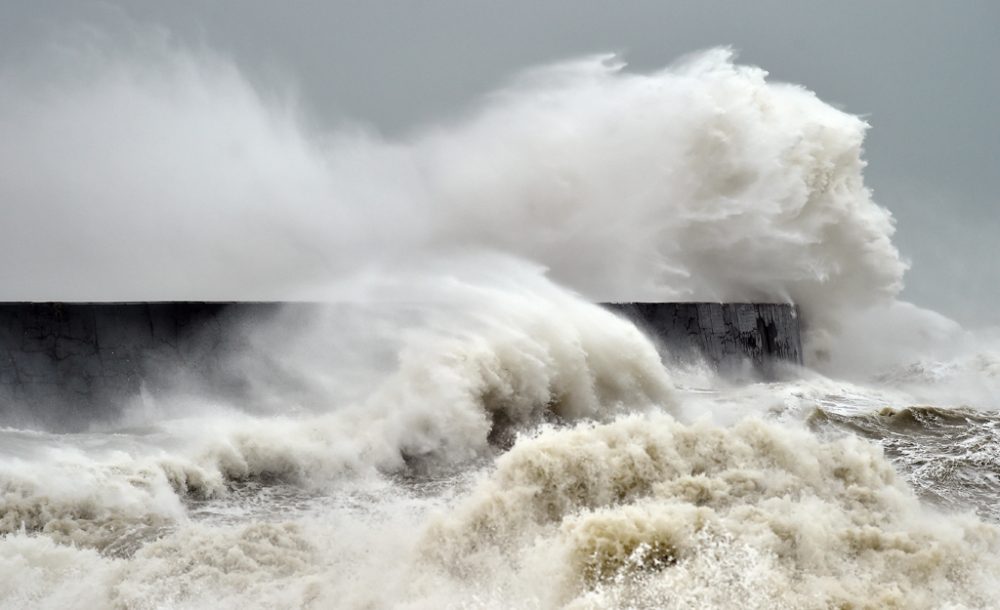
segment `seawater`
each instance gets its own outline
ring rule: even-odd
[[[725,48],[696,54],[658,72],[631,73],[613,56],[595,56],[527,71],[459,120],[428,127],[395,142],[363,129],[315,134],[291,107],[260,92],[231,63],[211,53],[166,47],[137,54],[90,48],[88,61],[43,87],[14,68],[0,75],[0,158],[9,180],[0,181],[0,200],[17,202],[18,222],[0,223],[0,297],[6,300],[350,300],[354,314],[247,328],[246,352],[230,356],[245,382],[239,397],[202,392],[179,371],[173,387],[135,395],[67,434],[41,426],[62,416],[0,405],[0,608],[42,608],[992,608],[1000,606],[996,395],[1000,389],[997,339],[899,299],[906,265],[892,243],[892,214],[874,202],[863,181],[865,121],[827,105],[803,87],[770,82],[762,69],[737,64]],[[785,370],[780,382],[724,379],[705,367],[665,367],[657,345],[627,321],[591,303],[618,300],[726,300],[795,302],[804,316],[804,367]],[[93,155],[93,142],[129,142]]]

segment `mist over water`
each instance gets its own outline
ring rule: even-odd
[[[995,339],[898,299],[906,266],[893,245],[892,215],[873,201],[862,180],[865,122],[824,103],[803,87],[768,82],[762,69],[739,65],[725,48],[694,54],[656,73],[632,73],[614,56],[594,56],[526,71],[457,119],[391,142],[356,125],[331,134],[311,130],[290,96],[261,91],[215,53],[158,45],[127,51],[90,43],[0,71],[0,300],[314,300],[341,304],[304,318],[287,314],[246,332],[249,349],[230,358],[253,391],[237,399],[186,385],[133,397],[116,416],[69,435],[0,418],[0,607],[212,608],[283,607],[416,608],[825,607],[990,608],[1000,603],[993,578],[1000,566],[1000,533],[995,514],[1000,364]],[[602,300],[736,300],[796,302],[805,322],[806,367],[775,383],[733,383],[702,367],[666,369],[654,343],[628,322],[592,304]]]

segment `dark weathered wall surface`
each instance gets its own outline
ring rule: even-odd
[[[681,360],[700,355],[720,370],[738,369],[747,361],[764,376],[771,376],[775,362],[803,363],[798,316],[795,306],[789,304],[757,303],[702,303],[617,303],[604,305],[632,320],[661,342],[673,357]]]
[[[121,402],[138,394],[143,387],[154,389],[182,370],[194,371],[208,379],[221,363],[220,353],[237,347],[241,337],[229,328],[238,320],[266,315],[278,307],[274,304],[183,303],[0,303],[0,412],[8,422],[12,419],[53,428],[78,428],[79,421],[92,421],[103,413],[113,414]]]

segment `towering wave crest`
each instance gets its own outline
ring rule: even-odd
[[[9,69],[0,81],[0,159],[7,173],[0,196],[18,204],[4,207],[2,299],[77,300],[233,299],[237,300],[329,298],[329,283],[363,266],[460,250],[497,249],[546,265],[552,278],[595,300],[790,300],[804,309],[815,338],[834,327],[840,311],[890,299],[900,290],[904,266],[891,242],[891,215],[872,201],[861,177],[864,121],[826,105],[802,87],[766,82],[764,70],[734,64],[728,50],[709,51],[652,74],[632,74],[612,57],[595,57],[534,70],[495,94],[463,121],[393,142],[355,130],[328,136],[308,132],[287,99],[262,96],[223,58],[166,48],[146,49],[145,60],[123,60],[97,46],[79,75],[40,85]],[[29,238],[23,226],[50,226]]]
[[[696,55],[656,74],[632,74],[611,57],[599,57],[537,70],[491,98],[489,105],[458,128],[434,132],[421,145],[429,150],[432,190],[442,202],[448,233],[473,243],[482,240],[549,265],[554,277],[598,300],[790,300],[801,306],[815,329],[832,323],[832,313],[889,299],[899,292],[904,266],[890,240],[893,229],[889,212],[873,203],[862,181],[861,147],[866,126],[860,119],[832,108],[801,87],[768,83],[763,70],[733,64],[730,51],[718,50]]]

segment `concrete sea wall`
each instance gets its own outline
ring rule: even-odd
[[[262,324],[283,308],[299,308],[304,315],[320,304],[170,302],[166,303],[0,303],[0,415],[4,424],[21,424],[52,429],[76,429],[119,412],[122,402],[137,397],[144,389],[154,391],[176,381],[181,370],[190,382],[208,391],[239,392],[245,379],[224,356],[246,347],[245,325]],[[667,358],[682,360],[699,356],[721,370],[742,368],[747,363],[766,377],[776,362],[802,363],[796,308],[786,304],[656,303],[622,303],[604,305],[638,324],[660,343]]]

